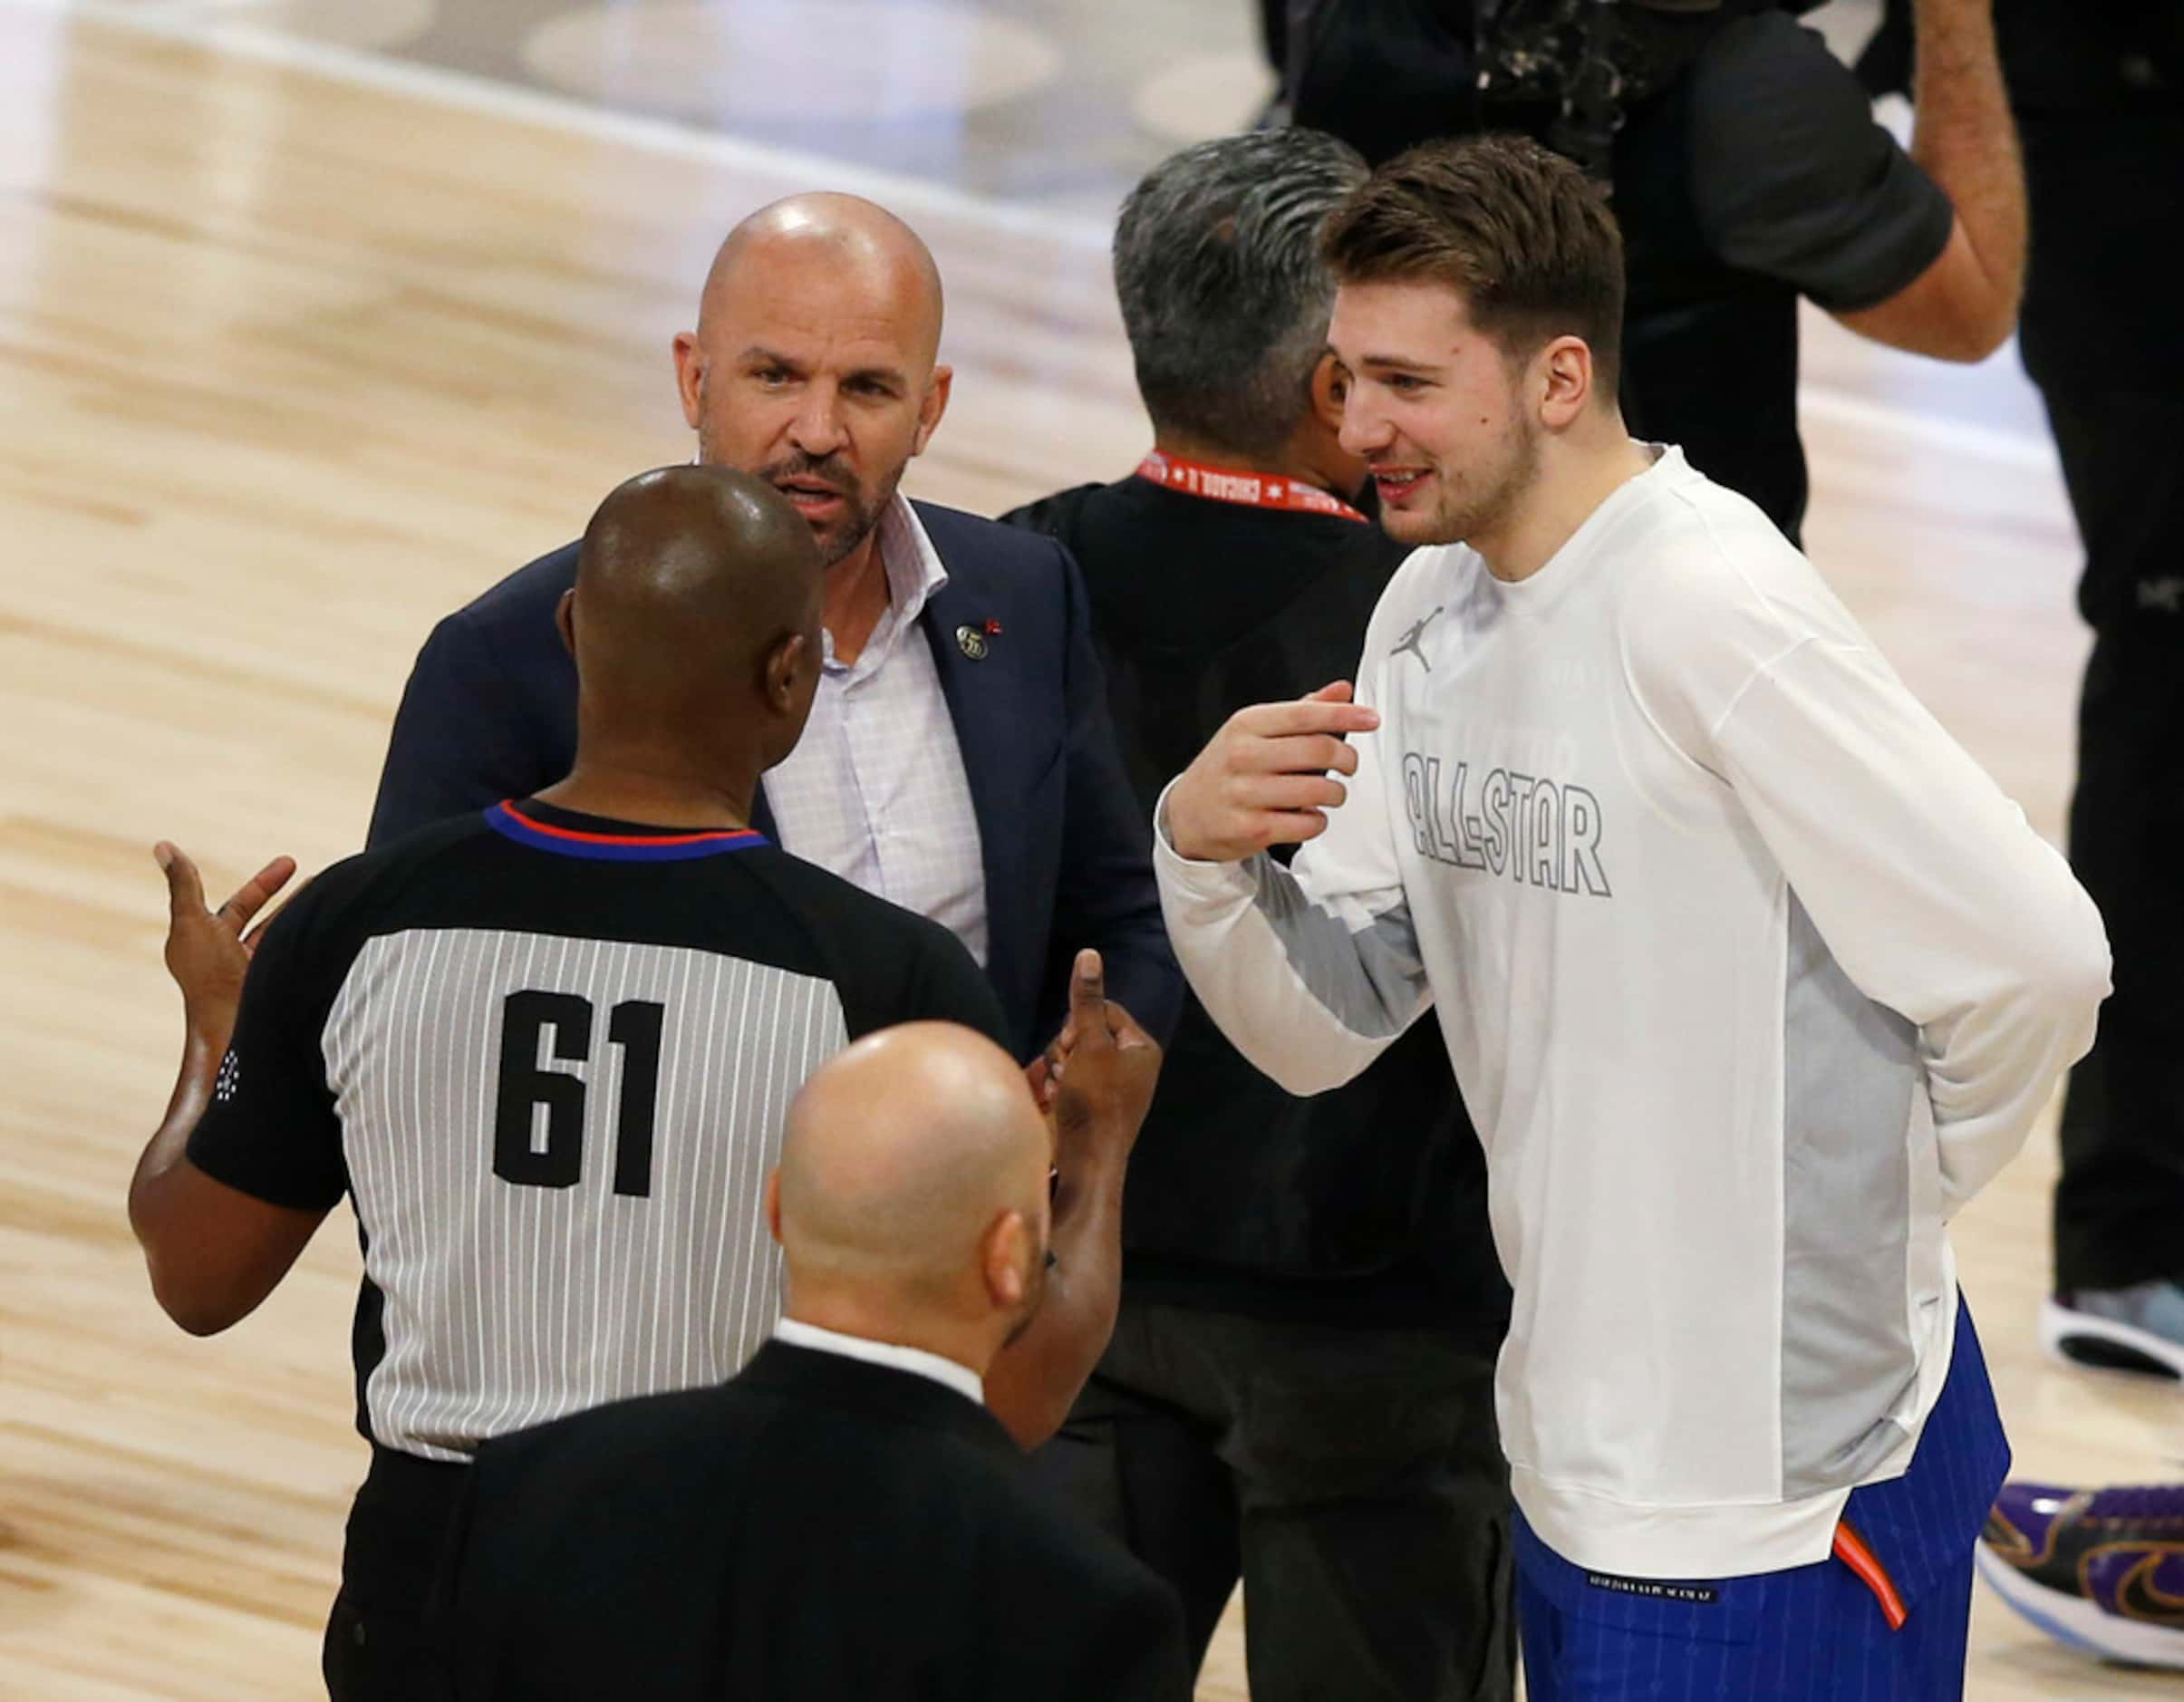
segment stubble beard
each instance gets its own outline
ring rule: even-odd
[[[855,553],[875,531],[884,513],[895,496],[902,474],[899,469],[883,486],[869,503],[861,501],[855,487],[844,493],[846,512],[844,524],[833,538],[818,537],[823,568],[830,568]]]
[[[1460,486],[1445,479],[1442,499],[1426,523],[1428,532],[1416,542],[1437,545],[1462,543],[1503,530],[1531,492],[1538,479],[1541,458],[1539,435],[1530,425],[1513,421],[1502,440],[1502,453],[1489,483]]]
[[[904,469],[897,468],[869,501],[864,499],[862,487],[852,478],[844,477],[834,479],[844,498],[846,513],[842,526],[829,537],[813,531],[820,550],[822,569],[830,568],[855,553],[873,533],[897,491]],[[826,460],[797,456],[788,460],[748,470],[768,482],[799,473],[826,477],[831,469]],[[698,432],[698,461],[703,465],[733,467],[737,464],[720,454],[712,432],[701,423]]]

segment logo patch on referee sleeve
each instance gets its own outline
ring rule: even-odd
[[[1712,1605],[1717,1603],[1718,1592],[1711,1584],[1634,1578],[1589,1571],[1585,1577],[1589,1587],[1618,1594],[1698,1605]]]

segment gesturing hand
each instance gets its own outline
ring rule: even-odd
[[[1069,1018],[1048,1057],[1059,1057],[1049,1076],[1059,1164],[1065,1175],[1072,1174],[1072,1160],[1089,1143],[1118,1142],[1123,1156],[1134,1143],[1152,1099],[1163,1056],[1160,1049],[1122,1006],[1105,998],[1103,965],[1097,951],[1078,952],[1071,977]]]
[[[1358,754],[1342,740],[1348,733],[1372,731],[1380,724],[1377,711],[1351,701],[1352,687],[1339,681],[1293,701],[1248,707],[1233,714],[1169,790],[1164,827],[1170,842],[1182,856],[1199,861],[1235,862],[1275,845],[1312,839],[1326,829],[1326,810],[1340,806],[1348,793],[1333,774],[1353,774]]]
[[[295,873],[296,864],[286,856],[274,858],[215,911],[208,911],[201,876],[192,860],[171,843],[159,842],[153,854],[168,882],[171,914],[164,954],[167,968],[182,993],[187,1019],[193,1030],[217,1028],[223,1036],[231,1025],[246,969],[260,930],[250,927],[253,919]]]

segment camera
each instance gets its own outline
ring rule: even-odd
[[[1289,0],[1282,95],[1273,113],[1342,135],[1377,163],[1424,136],[1507,131],[1528,134],[1571,158],[1606,183],[1616,137],[1628,114],[1670,85],[1720,29],[1737,17],[1765,10],[1810,11],[1822,0]]]
[[[1808,12],[1822,0],[1474,0],[1470,7],[1478,104],[1488,126],[1535,130],[1546,143],[1606,182],[1615,138],[1628,111],[1667,87],[1724,24],[1737,15],[1771,9]]]

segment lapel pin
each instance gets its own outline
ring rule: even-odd
[[[1000,623],[987,620],[982,628],[967,624],[957,627],[955,634],[960,649],[968,659],[973,661],[983,660],[989,653],[988,635],[998,635],[1000,630]]]

